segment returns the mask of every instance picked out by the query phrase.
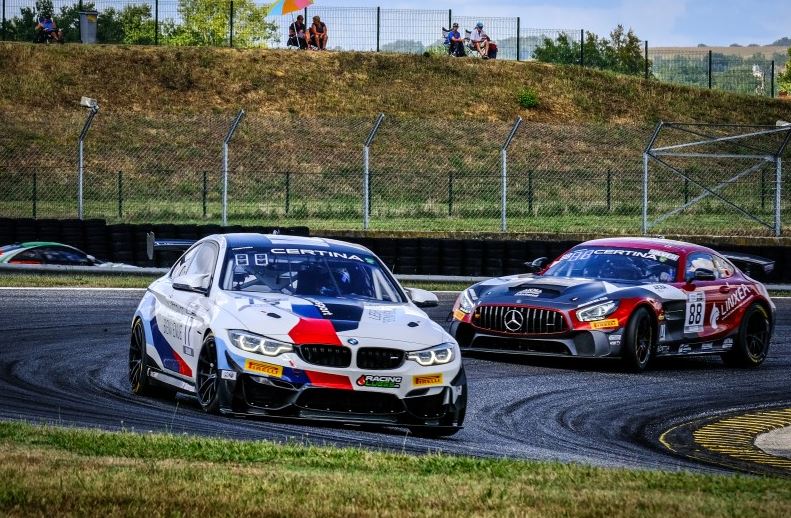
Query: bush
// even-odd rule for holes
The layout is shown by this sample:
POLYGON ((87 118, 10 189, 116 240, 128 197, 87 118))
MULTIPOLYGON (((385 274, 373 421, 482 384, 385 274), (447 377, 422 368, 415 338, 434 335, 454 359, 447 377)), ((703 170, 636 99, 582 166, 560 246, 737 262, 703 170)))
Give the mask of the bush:
POLYGON ((533 89, 527 88, 523 88, 520 92, 518 96, 518 100, 520 105, 524 108, 529 109, 537 107, 539 104, 538 95, 533 89))

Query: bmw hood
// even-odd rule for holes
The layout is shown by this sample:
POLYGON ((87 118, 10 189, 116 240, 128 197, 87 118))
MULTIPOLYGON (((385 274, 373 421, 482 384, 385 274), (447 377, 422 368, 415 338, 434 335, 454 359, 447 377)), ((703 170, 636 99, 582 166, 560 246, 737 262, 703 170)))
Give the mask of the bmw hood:
POLYGON ((273 338, 287 340, 299 344, 318 344, 339 345, 358 342, 363 345, 401 348, 405 350, 416 350, 453 340, 441 327, 430 319, 420 310, 408 304, 396 304, 332 297, 303 297, 278 294, 234 294, 226 293, 221 304, 222 309, 234 316, 247 330, 273 338))

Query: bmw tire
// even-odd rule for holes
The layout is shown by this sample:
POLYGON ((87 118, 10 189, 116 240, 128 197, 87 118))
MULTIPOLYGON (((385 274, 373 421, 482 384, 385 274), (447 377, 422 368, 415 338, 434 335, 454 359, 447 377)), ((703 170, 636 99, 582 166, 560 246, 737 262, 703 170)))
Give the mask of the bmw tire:
POLYGON ((220 410, 220 382, 218 366, 216 343, 214 337, 211 333, 206 333, 198 360, 196 380, 196 392, 200 405, 207 413, 214 414, 218 414, 220 410))
POLYGON ((146 350, 146 346, 145 335, 142 321, 138 318, 133 323, 130 341, 128 369, 128 376, 130 383, 132 392, 137 395, 167 398, 172 398, 176 392, 172 390, 152 383, 148 375, 149 359, 146 350))

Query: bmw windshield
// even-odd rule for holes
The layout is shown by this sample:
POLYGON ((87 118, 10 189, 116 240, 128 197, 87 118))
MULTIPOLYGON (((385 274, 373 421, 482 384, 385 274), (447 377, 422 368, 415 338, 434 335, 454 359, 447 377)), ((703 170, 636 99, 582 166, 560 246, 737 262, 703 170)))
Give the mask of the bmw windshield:
POLYGON ((226 255, 222 288, 231 291, 266 293, 279 293, 299 296, 348 298, 400 303, 406 302, 389 274, 375 257, 359 252, 351 253, 335 251, 329 249, 239 247, 229 249, 226 255))
POLYGON ((552 277, 581 278, 610 281, 651 283, 655 282, 664 283, 675 282, 679 255, 663 250, 584 246, 572 249, 554 262, 542 275, 552 277))

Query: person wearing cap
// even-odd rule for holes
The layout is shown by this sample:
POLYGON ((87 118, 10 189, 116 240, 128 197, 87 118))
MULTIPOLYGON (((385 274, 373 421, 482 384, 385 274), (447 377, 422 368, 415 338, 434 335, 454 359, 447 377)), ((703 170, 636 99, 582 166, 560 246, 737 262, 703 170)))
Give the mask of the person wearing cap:
POLYGON ((484 30, 484 24, 479 21, 471 32, 470 39, 470 46, 478 52, 479 52, 483 59, 489 59, 489 53, 490 39, 484 30))
POLYGON ((464 46, 464 39, 459 30, 459 24, 454 22, 451 29, 448 33, 446 40, 449 50, 449 54, 456 57, 460 57, 465 55, 464 46))
POLYGON ((310 43, 315 46, 319 50, 326 50, 326 48, 328 37, 328 33, 327 26, 321 21, 319 16, 313 16, 313 22, 309 30, 310 34, 310 43))

